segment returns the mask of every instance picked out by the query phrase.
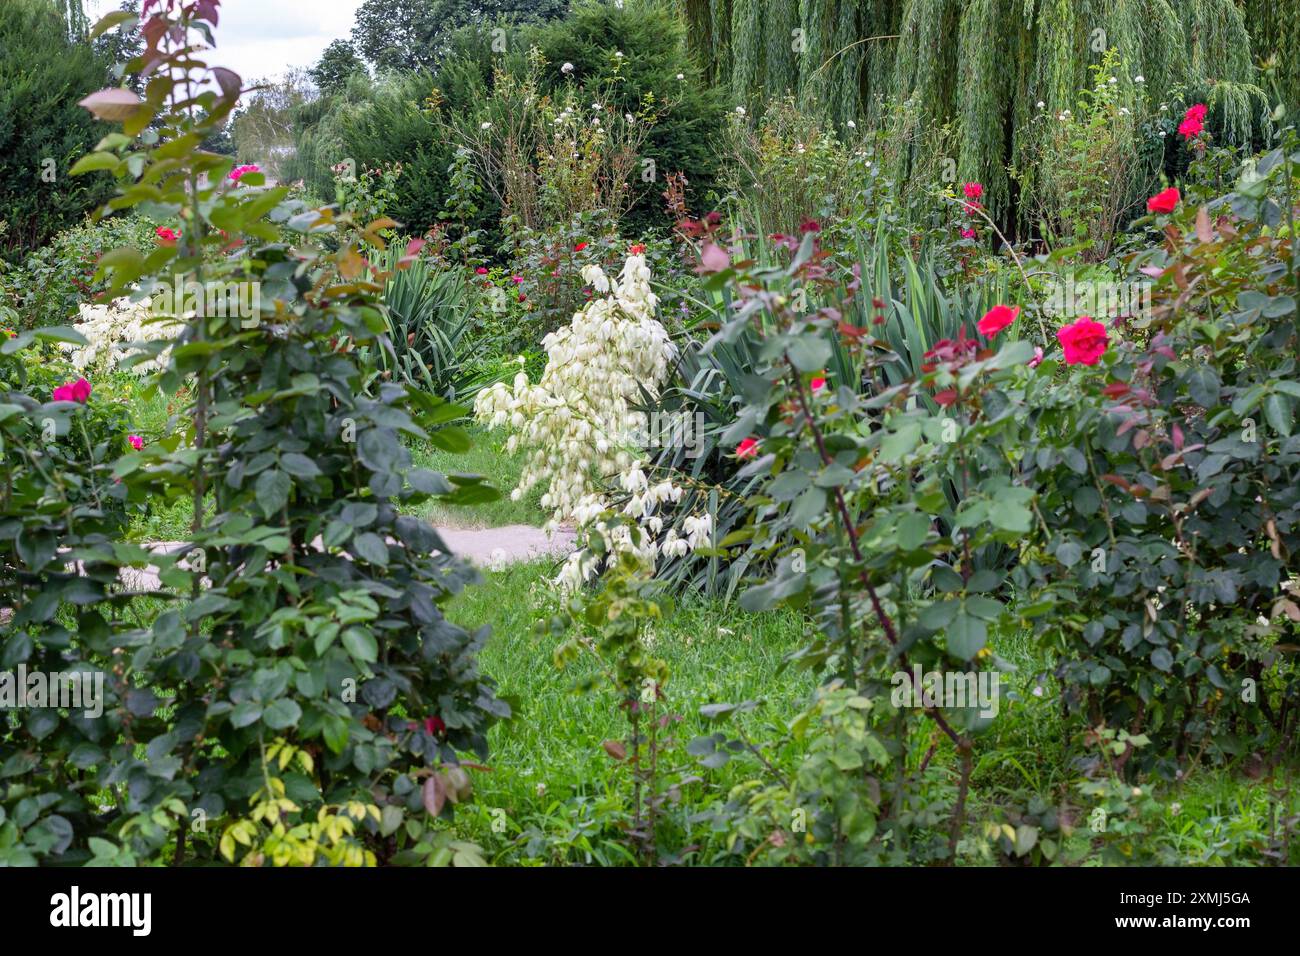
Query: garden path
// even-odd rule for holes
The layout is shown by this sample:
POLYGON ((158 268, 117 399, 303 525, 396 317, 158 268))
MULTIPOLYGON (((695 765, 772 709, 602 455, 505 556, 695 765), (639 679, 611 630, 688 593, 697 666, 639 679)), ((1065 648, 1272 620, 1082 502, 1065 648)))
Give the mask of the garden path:
MULTIPOLYGON (((573 550, 577 534, 569 529, 561 528, 549 536, 540 528, 524 525, 509 525, 500 527, 477 529, 455 528, 436 528, 451 552, 479 566, 495 569, 513 563, 548 557, 558 560, 573 550)), ((122 569, 123 583, 135 590, 156 590, 162 587, 157 567, 151 565, 141 569, 122 569)), ((185 546, 180 542, 155 542, 147 545, 151 552, 175 551, 185 546)), ((9 609, 0 607, 0 623, 6 623, 9 609)))

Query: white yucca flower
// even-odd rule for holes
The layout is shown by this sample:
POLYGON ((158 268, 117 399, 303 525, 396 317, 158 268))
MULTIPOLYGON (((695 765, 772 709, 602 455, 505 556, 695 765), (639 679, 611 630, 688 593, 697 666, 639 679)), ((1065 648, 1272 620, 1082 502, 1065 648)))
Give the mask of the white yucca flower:
MULTIPOLYGON (((160 321, 154 317, 150 300, 134 302, 124 296, 107 304, 80 304, 76 329, 86 340, 86 344, 60 343, 60 347, 78 371, 109 371, 129 356, 141 353, 132 343, 175 340, 184 327, 175 321, 160 321)), ((133 365, 130 370, 139 375, 159 371, 167 364, 170 350, 169 346, 155 358, 133 365)))
MULTIPOLYGON (((474 414, 479 421, 497 428, 508 423, 512 430, 506 449, 523 448, 527 453, 519 484, 511 496, 517 499, 539 484, 546 488, 541 502, 551 513, 548 531, 569 522, 595 530, 606 541, 606 561, 630 552, 652 567, 657 556, 679 557, 708 542, 713 520, 707 515, 685 519, 682 537, 670 526, 662 542, 657 540, 667 522, 658 509, 681 501, 683 489, 666 480, 650 484, 638 448, 629 448, 629 437, 645 434, 646 414, 631 407, 646 391, 653 399, 666 381, 677 351, 655 314, 659 302, 651 287, 651 272, 643 254, 631 254, 614 281, 596 265, 584 266, 582 278, 597 294, 571 320, 542 339, 549 361, 539 381, 534 385, 521 370, 509 387, 500 382, 478 393, 474 414), (599 518, 611 507, 605 495, 608 487, 619 488, 629 496, 622 511, 639 523, 644 533, 634 542, 628 526, 607 527, 599 518)), ((567 560, 556 581, 563 587, 575 587, 598 572, 602 559, 582 549, 567 560)))

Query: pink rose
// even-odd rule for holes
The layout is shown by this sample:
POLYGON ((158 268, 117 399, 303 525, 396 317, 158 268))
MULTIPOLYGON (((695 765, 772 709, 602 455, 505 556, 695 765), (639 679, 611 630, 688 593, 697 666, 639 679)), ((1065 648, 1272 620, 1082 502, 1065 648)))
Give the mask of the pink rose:
POLYGON ((84 404, 88 399, 92 390, 91 384, 84 378, 80 378, 76 382, 66 383, 54 389, 52 396, 52 401, 71 401, 84 404))
POLYGON ((135 435, 128 435, 127 440, 133 449, 138 450, 142 449, 144 443, 142 437, 135 435))

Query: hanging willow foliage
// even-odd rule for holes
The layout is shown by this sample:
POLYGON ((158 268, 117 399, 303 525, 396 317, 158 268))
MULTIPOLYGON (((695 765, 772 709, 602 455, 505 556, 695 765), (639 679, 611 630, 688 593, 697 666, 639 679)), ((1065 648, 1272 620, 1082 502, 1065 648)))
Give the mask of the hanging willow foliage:
POLYGON ((749 103, 752 98, 765 87, 764 76, 764 50, 765 44, 762 13, 764 6, 763 0, 731 0, 731 38, 732 60, 731 84, 734 95, 738 103, 749 103))
POLYGON ((972 0, 962 14, 957 48, 958 76, 956 111, 960 141, 963 145, 960 170, 962 180, 983 182, 985 189, 985 203, 1001 209, 1009 204, 1009 180, 1001 160, 1005 152, 1006 132, 1005 104, 1013 102, 1012 87, 1019 79, 1009 67, 1019 51, 1019 30, 1009 31, 1005 27, 1019 18, 1010 18, 1011 6, 1020 0, 972 0), (987 42, 990 34, 995 42, 987 42))
POLYGON ((818 111, 821 115, 830 116, 833 112, 833 97, 838 93, 832 86, 827 60, 834 54, 833 43, 837 4, 832 0, 799 0, 800 33, 796 50, 799 70, 799 92, 803 106, 818 111))
POLYGON ((1246 28, 1253 41, 1253 54, 1264 64, 1276 89, 1276 94, 1294 110, 1300 112, 1300 10, 1294 0, 1241 0, 1246 28))
POLYGON ((798 65, 795 51, 796 31, 799 26, 799 9, 796 0, 763 0, 764 7, 763 22, 766 38, 764 69, 764 87, 769 98, 781 97, 796 90, 798 86, 798 65))
MULTIPOLYGON (((713 75, 728 77, 737 96, 796 88, 802 105, 843 126, 850 120, 881 123, 891 103, 915 113, 924 124, 954 123, 959 135, 955 159, 962 176, 985 183, 990 209, 1004 213, 1013 202, 1015 186, 1006 173, 1033 155, 1032 119, 1039 107, 1056 113, 1072 107, 1089 78, 1089 69, 1114 49, 1130 75, 1143 75, 1152 94, 1172 99, 1175 91, 1209 105, 1211 129, 1230 144, 1257 145, 1271 133, 1269 98, 1260 86, 1256 58, 1274 57, 1274 78, 1294 92, 1300 67, 1300 23, 1293 0, 797 0, 797 27, 794 0, 683 0, 689 17, 698 19, 707 4, 712 27, 693 39, 713 75)), ((1051 171, 1031 171, 1020 177, 1020 188, 1033 188, 1035 177, 1051 171)), ((900 173, 907 175, 917 158, 906 155, 900 173)))

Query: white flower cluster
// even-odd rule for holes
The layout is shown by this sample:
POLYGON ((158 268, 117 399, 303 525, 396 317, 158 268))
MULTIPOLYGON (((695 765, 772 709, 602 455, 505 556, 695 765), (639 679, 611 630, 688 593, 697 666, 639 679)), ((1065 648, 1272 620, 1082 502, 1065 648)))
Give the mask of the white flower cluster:
MULTIPOLYGON (((596 294, 569 324, 543 339, 549 362, 538 384, 531 384, 524 372, 517 374, 511 387, 499 383, 479 393, 475 405, 476 419, 492 427, 511 427, 506 451, 529 450, 519 485, 511 494, 516 500, 541 481, 546 486, 540 502, 551 514, 548 531, 567 521, 594 528, 605 540, 609 554, 633 550, 652 568, 656 554, 679 556, 708 542, 712 529, 711 516, 687 517, 682 525, 686 538, 670 527, 660 541, 665 522, 658 509, 681 500, 683 490, 668 480, 650 484, 632 436, 646 435, 646 415, 631 408, 643 389, 654 398, 666 379, 677 350, 654 315, 658 300, 650 288, 650 271, 642 254, 631 254, 614 282, 595 264, 583 268, 583 278, 596 294), (642 528, 639 546, 632 543, 632 529, 625 525, 610 526, 600 518, 610 507, 603 482, 613 478, 630 497, 622 511, 642 528)), ((569 557, 558 582, 573 587, 597 573, 602 559, 582 549, 569 557)))
MULTIPOLYGON (((158 320, 153 317, 150 300, 134 302, 124 296, 108 304, 80 304, 76 330, 88 341, 85 346, 62 342, 59 347, 67 354, 72 365, 79 371, 87 370, 106 371, 115 368, 120 361, 140 350, 131 347, 132 343, 174 339, 183 328, 179 323, 158 320)), ((159 370, 167 364, 170 347, 155 358, 132 366, 130 371, 141 375, 159 370)))

